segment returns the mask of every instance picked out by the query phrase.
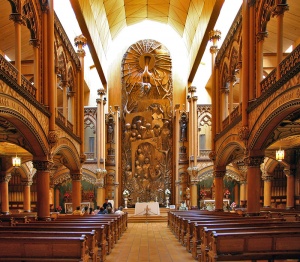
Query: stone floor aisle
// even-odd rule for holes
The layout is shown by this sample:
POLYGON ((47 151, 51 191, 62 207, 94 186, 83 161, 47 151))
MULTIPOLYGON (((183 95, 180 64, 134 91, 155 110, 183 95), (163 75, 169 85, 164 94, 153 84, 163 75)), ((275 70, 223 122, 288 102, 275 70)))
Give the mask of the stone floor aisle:
POLYGON ((126 231, 113 249, 110 255, 108 255, 106 261, 109 262, 143 262, 147 261, 156 262, 176 262, 195 261, 192 257, 178 241, 168 228, 167 223, 129 223, 126 231))

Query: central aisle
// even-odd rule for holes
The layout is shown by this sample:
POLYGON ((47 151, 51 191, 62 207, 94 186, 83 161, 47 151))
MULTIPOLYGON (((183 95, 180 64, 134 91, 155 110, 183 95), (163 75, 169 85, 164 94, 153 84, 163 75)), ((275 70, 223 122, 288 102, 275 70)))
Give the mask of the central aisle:
POLYGON ((118 242, 112 250, 111 254, 106 257, 106 262, 143 262, 147 261, 156 262, 170 262, 195 261, 192 257, 178 241, 169 229, 166 223, 128 223, 128 227, 118 242))

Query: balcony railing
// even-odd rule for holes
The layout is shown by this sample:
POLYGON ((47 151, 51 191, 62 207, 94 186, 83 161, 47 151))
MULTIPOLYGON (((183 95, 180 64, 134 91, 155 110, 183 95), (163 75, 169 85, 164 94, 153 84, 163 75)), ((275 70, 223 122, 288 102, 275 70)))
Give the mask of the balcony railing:
MULTIPOLYGON (((1 74, 3 74, 9 80, 14 82, 14 84, 17 84, 18 73, 19 73, 17 69, 8 61, 1 55, 0 56, 0 68, 1 74)), ((36 98, 36 89, 22 74, 21 79, 21 86, 22 90, 32 97, 35 98, 36 98)))

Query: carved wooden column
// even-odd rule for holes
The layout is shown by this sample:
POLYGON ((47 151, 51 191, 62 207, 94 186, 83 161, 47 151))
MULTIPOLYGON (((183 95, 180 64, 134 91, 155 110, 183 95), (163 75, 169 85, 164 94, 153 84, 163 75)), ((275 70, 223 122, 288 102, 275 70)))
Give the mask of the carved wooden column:
POLYGON ((33 47, 34 61, 33 69, 34 79, 34 86, 36 87, 37 91, 36 97, 37 101, 41 102, 40 76, 40 57, 39 53, 40 41, 37 40, 39 39, 32 39, 31 38, 30 43, 33 47))
POLYGON ((60 207, 60 192, 59 187, 56 187, 55 192, 55 207, 56 209, 59 205, 60 207))
POLYGON ((221 169, 219 170, 214 170, 214 174, 215 192, 215 211, 224 211, 223 208, 223 177, 224 177, 226 173, 226 169, 221 169))
POLYGON ((38 220, 50 220, 50 202, 49 195, 50 181, 50 177, 51 167, 53 166, 53 162, 52 162, 45 160, 33 160, 33 165, 36 170, 37 170, 36 174, 37 190, 37 212, 38 220))
POLYGON ((48 63, 49 57, 52 57, 54 53, 48 53, 48 44, 50 44, 51 46, 51 42, 48 43, 48 31, 47 27, 48 11, 48 3, 46 2, 41 4, 42 10, 42 26, 43 26, 41 31, 42 37, 42 52, 41 56, 43 57, 43 63, 42 67, 43 71, 42 73, 43 75, 42 81, 43 97, 41 97, 41 103, 42 103, 49 106, 49 99, 48 95, 49 91, 48 80, 48 63))
POLYGON ((228 115, 228 100, 229 92, 228 88, 222 88, 221 91, 222 92, 221 99, 222 105, 221 103, 221 108, 222 120, 225 120, 228 115))
POLYGON ((56 116, 56 93, 57 95, 56 89, 57 87, 55 71, 55 64, 54 57, 53 57, 55 53, 54 44, 55 40, 54 35, 54 5, 53 0, 49 0, 48 3, 47 27, 47 39, 48 43, 47 50, 47 54, 46 58, 48 58, 46 61, 48 68, 47 66, 48 72, 48 93, 47 93, 49 101, 49 110, 51 114, 50 117, 49 126, 49 130, 51 131, 55 131, 56 127, 56 122, 55 124, 56 116))
POLYGON ((295 206, 295 170, 293 169, 284 169, 284 172, 287 178, 287 196, 286 205, 286 209, 293 209, 295 206))
POLYGON ((215 60, 217 53, 218 49, 217 42, 220 40, 221 36, 221 32, 218 30, 213 30, 209 32, 209 39, 212 43, 212 45, 210 48, 211 57, 212 61, 212 112, 212 118, 216 120, 212 122, 212 132, 211 141, 212 145, 211 146, 212 150, 215 150, 214 143, 214 139, 217 132, 217 125, 218 119, 217 114, 218 110, 217 109, 218 105, 217 104, 218 98, 217 83, 216 79, 217 79, 215 64, 215 60))
POLYGON ((243 54, 242 57, 242 78, 241 87, 243 91, 242 110, 242 126, 244 127, 248 126, 248 113, 247 113, 249 97, 249 48, 250 50, 249 43, 249 33, 250 29, 249 22, 249 11, 248 0, 243 0, 242 9, 242 29, 243 27, 242 34, 242 40, 243 38, 242 45, 243 54))
POLYGON ((241 182, 240 180, 240 205, 241 207, 245 207, 245 206, 247 199, 247 189, 246 191, 247 186, 247 182, 246 180, 242 180, 241 182))
POLYGON ((247 213, 254 215, 258 215, 260 211, 260 199, 261 177, 261 171, 260 166, 263 162, 264 156, 260 156, 258 155, 256 156, 249 156, 246 160, 246 165, 248 166, 247 173, 248 186, 247 199, 247 213))
POLYGON ((115 119, 114 118, 115 124, 115 129, 114 133, 115 137, 115 178, 114 187, 115 191, 114 196, 114 204, 115 208, 118 208, 119 206, 119 169, 120 171, 119 162, 119 152, 120 144, 119 140, 120 132, 120 108, 119 106, 115 106, 115 109, 116 111, 114 115, 115 119))
POLYGON ((239 199, 239 185, 236 181, 234 184, 234 200, 232 200, 236 203, 238 203, 239 199))
POLYGON ((24 212, 31 212, 31 186, 33 182, 32 179, 29 179, 25 181, 22 181, 23 189, 23 208, 24 212))
MULTIPOLYGON (((233 111, 234 107, 233 106, 233 86, 236 79, 234 75, 231 75, 229 78, 229 117, 233 111)), ((231 122, 231 119, 230 120, 231 122)))
POLYGON ((10 20, 14 21, 15 31, 15 46, 14 44, 15 52, 15 67, 18 71, 17 82, 17 84, 21 86, 21 82, 22 70, 21 63, 22 59, 21 56, 22 52, 21 47, 21 28, 22 24, 21 5, 21 1, 17 1, 16 11, 20 13, 12 13, 9 17, 10 20))
POLYGON ((0 180, 1 198, 1 213, 4 214, 9 214, 9 198, 8 191, 9 193, 8 186, 9 181, 11 178, 11 174, 6 173, 6 171, 0 171, 0 180))
POLYGON ((198 120, 197 103, 198 97, 194 95, 193 94, 192 100, 193 98, 193 119, 194 117, 193 124, 194 122, 193 129, 194 129, 193 133, 194 137, 193 146, 194 164, 196 167, 197 165, 197 159, 199 154, 198 145, 199 147, 198 136, 198 120))
MULTIPOLYGON (((75 118, 74 113, 75 115, 74 98, 75 92, 73 91, 68 91, 68 119, 74 126, 74 120, 75 118)), ((75 133, 75 130, 72 131, 75 133)))
POLYGON ((66 80, 62 80, 61 83, 63 91, 63 114, 65 122, 64 124, 67 125, 68 115, 68 104, 67 89, 68 89, 67 82, 66 80))
POLYGON ((71 173, 70 176, 72 180, 72 210, 76 210, 76 206, 77 207, 81 205, 82 196, 81 195, 81 183, 82 175, 79 171, 78 173, 71 173))
POLYGON ((199 181, 198 175, 199 173, 199 168, 196 166, 192 167, 189 167, 187 170, 190 176, 191 186, 191 209, 198 209, 197 198, 197 184, 199 181))
POLYGON ((264 198, 263 207, 271 207, 271 191, 273 176, 269 175, 267 172, 262 175, 262 178, 264 182, 264 198))
POLYGON ((98 206, 102 206, 105 200, 105 188, 104 179, 107 173, 108 172, 104 169, 99 168, 99 169, 96 170, 96 174, 97 178, 96 182, 97 190, 97 204, 98 206))
POLYGON ((85 52, 84 48, 87 42, 87 39, 82 35, 75 37, 75 44, 78 49, 77 54, 79 58, 81 66, 80 70, 79 85, 78 95, 79 109, 79 114, 77 120, 78 122, 79 120, 79 135, 81 139, 80 150, 81 158, 84 153, 84 58, 86 53, 85 52))
POLYGON ((260 83, 263 79, 263 48, 265 36, 266 38, 268 34, 267 32, 259 32, 257 35, 257 49, 256 60, 257 58, 256 64, 257 68, 256 73, 256 95, 258 98, 261 94, 261 88, 260 83))
POLYGON ((286 1, 280 0, 276 0, 277 5, 275 9, 274 10, 272 15, 277 17, 277 66, 276 77, 277 81, 281 78, 280 73, 280 64, 283 59, 283 24, 284 12, 288 10, 289 10, 289 6, 286 3, 286 1))
POLYGON ((255 33, 256 23, 257 23, 255 19, 255 1, 248 1, 248 13, 249 17, 247 18, 249 19, 248 26, 249 24, 248 31, 248 37, 249 35, 248 42, 249 40, 248 46, 250 47, 248 51, 249 53, 249 58, 248 62, 249 68, 249 78, 248 76, 249 82, 248 84, 249 88, 249 98, 247 99, 253 100, 255 97, 255 73, 256 69, 255 64, 255 57, 256 49, 254 48, 256 43, 255 38, 255 33))
POLYGON ((175 203, 176 207, 179 206, 180 201, 179 190, 180 183, 179 178, 179 149, 181 137, 180 136, 180 128, 179 130, 180 123, 179 125, 180 117, 180 109, 179 111, 180 105, 178 104, 176 104, 174 109, 175 119, 175 132, 174 136, 175 136, 174 140, 176 141, 175 146, 175 158, 174 156, 175 162, 175 203))

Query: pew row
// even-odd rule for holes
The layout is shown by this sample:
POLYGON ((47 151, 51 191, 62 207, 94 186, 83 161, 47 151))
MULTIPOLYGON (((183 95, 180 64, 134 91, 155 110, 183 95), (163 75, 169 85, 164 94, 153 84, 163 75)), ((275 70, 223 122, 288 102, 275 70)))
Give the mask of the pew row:
POLYGON ((89 262, 89 251, 86 242, 86 237, 83 235, 79 237, 45 237, 23 236, 24 237, 16 236, 17 237, 10 236, 0 236, 0 261, 45 261, 50 262, 55 261, 74 262, 89 262))

